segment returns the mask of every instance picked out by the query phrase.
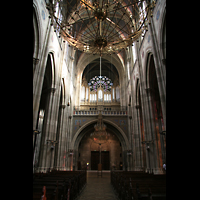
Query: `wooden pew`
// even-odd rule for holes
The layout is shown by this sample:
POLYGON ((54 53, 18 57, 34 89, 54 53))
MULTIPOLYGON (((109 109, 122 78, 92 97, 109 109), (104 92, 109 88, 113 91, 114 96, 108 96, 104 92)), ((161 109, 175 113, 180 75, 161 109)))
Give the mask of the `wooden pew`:
POLYGON ((111 174, 111 183, 118 196, 119 199, 124 200, 131 200, 135 199, 142 200, 157 200, 155 199, 165 200, 166 198, 166 175, 157 175, 149 174, 142 172, 136 172, 132 171, 124 172, 125 171, 120 172, 116 172, 112 171, 111 174))
POLYGON ((63 198, 64 194, 65 194, 64 189, 65 185, 62 185, 64 184, 57 182, 59 181, 57 181, 56 185, 54 181, 41 181, 39 182, 35 182, 33 185, 33 199, 37 199, 39 197, 37 196, 41 194, 41 192, 40 192, 42 187, 45 186, 46 188, 46 196, 48 200, 53 199, 51 200, 55 200, 63 198))
POLYGON ((42 189, 45 185, 46 189, 46 199, 51 200, 74 200, 86 184, 86 172, 84 171, 52 171, 52 172, 44 174, 40 173, 34 174, 33 179, 33 199, 41 199, 42 195, 44 196, 44 192, 42 192, 42 189))

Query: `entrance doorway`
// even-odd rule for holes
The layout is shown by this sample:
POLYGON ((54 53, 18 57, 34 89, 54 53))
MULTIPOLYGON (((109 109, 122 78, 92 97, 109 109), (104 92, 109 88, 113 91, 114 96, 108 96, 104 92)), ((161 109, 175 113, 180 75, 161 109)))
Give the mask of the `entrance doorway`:
MULTIPOLYGON (((77 155, 77 161, 74 161, 77 166, 76 170, 77 169, 80 168, 83 170, 87 167, 88 170, 98 170, 98 165, 100 160, 99 156, 100 152, 99 144, 97 144, 92 141, 91 142, 90 134, 90 130, 88 133, 84 135, 82 139, 79 143, 77 155), (78 160, 80 163, 78 166, 78 160)), ((114 169, 119 170, 120 168, 119 163, 124 161, 123 160, 121 143, 117 137, 114 133, 110 133, 110 137, 106 143, 101 145, 101 152, 102 154, 101 159, 102 169, 105 170, 109 170, 114 169)))
MULTIPOLYGON (((109 151, 102 151, 101 154, 101 158, 102 170, 110 170, 110 164, 109 151)), ((91 151, 91 170, 96 170, 98 169, 98 165, 100 162, 100 152, 98 151, 91 151)))

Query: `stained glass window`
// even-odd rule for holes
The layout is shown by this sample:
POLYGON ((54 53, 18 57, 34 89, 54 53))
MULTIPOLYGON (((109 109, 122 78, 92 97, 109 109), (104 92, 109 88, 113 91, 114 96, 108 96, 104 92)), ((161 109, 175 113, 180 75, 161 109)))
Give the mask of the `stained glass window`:
POLYGON ((113 84, 111 80, 112 79, 107 78, 109 77, 103 76, 96 76, 92 78, 91 78, 88 84, 90 89, 90 91, 97 91, 97 90, 100 86, 101 84, 102 89, 105 91, 111 91, 112 86, 113 84))
POLYGON ((86 87, 82 86, 81 93, 81 100, 84 101, 85 101, 85 88, 86 87))
POLYGON ((102 100, 103 98, 102 94, 102 90, 99 90, 98 99, 102 100))

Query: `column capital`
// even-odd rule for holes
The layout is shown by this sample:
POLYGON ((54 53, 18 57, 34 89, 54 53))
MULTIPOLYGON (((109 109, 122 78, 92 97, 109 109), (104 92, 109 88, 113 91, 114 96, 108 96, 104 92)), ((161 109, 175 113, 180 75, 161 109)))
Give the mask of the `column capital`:
POLYGON ((150 94, 152 91, 152 89, 150 88, 146 88, 145 90, 147 94, 150 94))
POLYGON ((135 107, 136 109, 140 109, 142 107, 140 105, 136 105, 135 107))
POLYGON ((162 62, 165 66, 166 64, 166 59, 162 59, 162 62))
POLYGON ((33 57, 33 64, 36 64, 34 65, 38 64, 39 60, 39 59, 33 57))
POLYGON ((54 94, 56 90, 56 88, 54 87, 52 87, 48 89, 50 93, 53 93, 54 94))
POLYGON ((60 108, 65 109, 66 105, 60 105, 59 109, 60 108))
POLYGON ((33 133, 38 134, 42 133, 41 132, 40 130, 36 129, 37 130, 33 130, 33 133))
POLYGON ((55 87, 51 87, 46 89, 42 92, 45 93, 55 93, 56 89, 55 87))
POLYGON ((75 58, 71 56, 69 56, 69 57, 73 62, 75 58))

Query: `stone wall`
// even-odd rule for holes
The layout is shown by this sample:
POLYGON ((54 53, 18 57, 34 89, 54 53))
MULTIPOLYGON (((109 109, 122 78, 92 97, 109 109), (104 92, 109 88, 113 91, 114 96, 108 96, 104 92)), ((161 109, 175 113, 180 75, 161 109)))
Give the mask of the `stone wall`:
MULTIPOLYGON (((118 138, 112 133, 111 132, 109 140, 106 143, 101 145, 101 151, 109 151, 110 164, 110 168, 108 169, 115 169, 119 170, 120 168, 120 162, 122 162, 122 150, 120 142, 118 138)), ((89 164, 87 169, 91 170, 91 151, 100 151, 100 146, 92 141, 90 137, 90 133, 89 133, 84 136, 79 144, 78 153, 78 160, 81 164, 82 168, 84 168, 85 167, 88 162, 89 164)))

